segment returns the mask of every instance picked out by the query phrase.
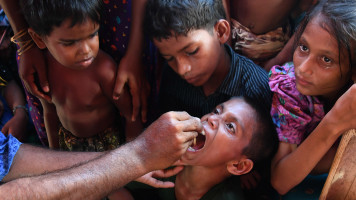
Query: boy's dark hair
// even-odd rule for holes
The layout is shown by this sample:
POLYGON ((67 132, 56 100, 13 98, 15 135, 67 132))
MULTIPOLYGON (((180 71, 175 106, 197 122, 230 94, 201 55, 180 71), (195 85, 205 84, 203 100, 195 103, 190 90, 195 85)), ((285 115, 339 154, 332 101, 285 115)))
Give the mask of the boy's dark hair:
POLYGON ((192 30, 204 29, 210 32, 219 19, 225 19, 226 17, 223 5, 221 0, 148 0, 146 8, 146 11, 144 23, 144 29, 145 35, 151 39, 156 39, 160 41, 162 39, 167 39, 172 36, 177 36, 181 35, 185 36, 192 30))
POLYGON ((48 36, 52 31, 54 27, 59 27, 62 23, 64 21, 68 19, 72 19, 71 27, 79 23, 84 23, 87 19, 91 19, 93 22, 100 23, 100 18, 102 10, 102 0, 20 0, 21 9, 26 20, 29 25, 35 32, 41 36, 48 36))
MULTIPOLYGON (((323 21, 326 25, 321 24, 325 30, 327 30, 330 34, 334 36, 338 44, 339 51, 344 48, 346 49, 349 57, 350 68, 356 67, 356 5, 355 0, 321 0, 309 11, 301 23, 296 33, 295 48, 296 48, 299 40, 307 25, 312 19, 320 14, 324 17, 323 21)), ((339 53, 339 58, 341 56, 339 53)), ((341 59, 338 60, 341 61, 341 59)))
POLYGON ((261 165, 268 166, 265 164, 270 163, 278 148, 279 142, 276 130, 270 114, 265 108, 254 100, 247 97, 236 97, 241 98, 254 109, 255 115, 256 126, 253 131, 251 140, 248 146, 243 149, 243 154, 253 161, 255 167, 261 165))

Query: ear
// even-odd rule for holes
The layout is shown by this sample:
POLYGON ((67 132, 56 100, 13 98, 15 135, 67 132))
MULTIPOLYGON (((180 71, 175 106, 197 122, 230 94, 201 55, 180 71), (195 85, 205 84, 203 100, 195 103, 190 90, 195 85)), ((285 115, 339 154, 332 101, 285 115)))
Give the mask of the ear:
POLYGON ((242 159, 238 161, 237 160, 231 161, 227 164, 227 169, 231 174, 236 175, 241 175, 249 173, 252 170, 253 166, 253 161, 249 159, 242 159))
POLYGON ((230 30, 230 25, 228 21, 224 19, 220 19, 215 25, 214 27, 214 31, 215 31, 220 42, 222 44, 226 43, 229 40, 230 36, 231 28, 230 30))
POLYGON ((45 42, 44 44, 43 38, 36 33, 31 27, 30 29, 29 27, 28 32, 32 38, 33 40, 40 49, 45 49, 46 47, 45 42))

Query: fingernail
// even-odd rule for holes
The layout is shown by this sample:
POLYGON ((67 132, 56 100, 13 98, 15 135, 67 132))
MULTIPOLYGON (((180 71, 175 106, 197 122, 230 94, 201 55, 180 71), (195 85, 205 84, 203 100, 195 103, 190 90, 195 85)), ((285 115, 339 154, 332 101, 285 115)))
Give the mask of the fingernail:
POLYGON ((49 86, 44 86, 43 89, 44 92, 49 92, 49 86))
POLYGON ((113 95, 113 99, 116 100, 120 99, 119 98, 119 95, 113 95))

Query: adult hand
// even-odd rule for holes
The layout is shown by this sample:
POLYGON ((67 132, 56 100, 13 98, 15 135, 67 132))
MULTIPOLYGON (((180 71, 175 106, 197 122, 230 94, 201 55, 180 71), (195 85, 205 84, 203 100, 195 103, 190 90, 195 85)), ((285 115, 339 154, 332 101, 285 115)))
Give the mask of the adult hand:
POLYGON ((136 57, 125 55, 121 60, 117 72, 117 76, 115 85, 113 93, 113 100, 117 100, 120 96, 122 94, 125 83, 128 83, 130 91, 132 98, 132 121, 135 121, 139 113, 141 106, 141 113, 142 121, 146 123, 147 115, 147 99, 150 91, 150 87, 143 73, 143 68, 141 58, 136 56, 136 57))
POLYGON ((141 156, 147 163, 146 167, 150 171, 158 169, 164 169, 170 166, 179 159, 185 153, 187 149, 192 143, 194 137, 197 137, 198 132, 202 131, 202 126, 199 118, 193 117, 185 112, 169 112, 164 114, 147 128, 136 140, 139 144, 140 152, 141 156))
POLYGON ((184 167, 182 166, 176 166, 176 167, 163 170, 158 170, 150 172, 141 177, 135 180, 138 182, 140 182, 149 185, 153 187, 160 188, 170 188, 174 187, 174 183, 173 182, 165 181, 158 180, 157 178, 165 178, 173 176, 177 174, 181 171, 182 171, 184 167))
POLYGON ((51 102, 51 98, 43 92, 48 92, 49 92, 49 86, 47 78, 47 70, 43 53, 40 49, 35 46, 28 50, 23 53, 20 58, 19 69, 19 73, 20 77, 22 80, 27 91, 36 96, 44 99, 51 102), (35 75, 37 74, 39 81, 41 87, 43 91, 40 91, 35 82, 35 75))

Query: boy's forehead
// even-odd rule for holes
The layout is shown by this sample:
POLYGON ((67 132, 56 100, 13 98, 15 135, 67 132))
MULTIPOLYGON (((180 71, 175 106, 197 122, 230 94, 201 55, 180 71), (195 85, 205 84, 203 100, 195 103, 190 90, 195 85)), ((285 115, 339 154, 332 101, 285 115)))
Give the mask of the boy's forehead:
POLYGON ((203 42, 208 37, 212 37, 212 36, 209 32, 204 29, 200 29, 196 30, 192 30, 190 31, 186 34, 178 34, 172 33, 172 35, 167 38, 153 38, 154 43, 160 51, 163 55, 166 50, 171 50, 178 51, 183 50, 193 44, 203 42))

